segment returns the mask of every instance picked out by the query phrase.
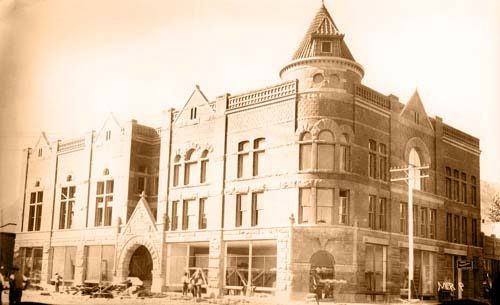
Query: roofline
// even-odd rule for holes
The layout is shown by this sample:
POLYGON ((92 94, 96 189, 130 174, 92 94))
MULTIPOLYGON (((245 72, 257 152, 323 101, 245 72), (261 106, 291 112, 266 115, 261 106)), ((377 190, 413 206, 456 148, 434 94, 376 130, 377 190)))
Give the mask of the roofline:
POLYGON ((362 79, 364 76, 364 70, 363 66, 356 62, 352 60, 346 59, 341 57, 319 56, 314 57, 304 58, 293 60, 287 64, 280 70, 279 75, 281 78, 285 71, 300 65, 318 61, 319 62, 329 62, 333 63, 346 65, 348 70, 349 69, 358 74, 362 79))

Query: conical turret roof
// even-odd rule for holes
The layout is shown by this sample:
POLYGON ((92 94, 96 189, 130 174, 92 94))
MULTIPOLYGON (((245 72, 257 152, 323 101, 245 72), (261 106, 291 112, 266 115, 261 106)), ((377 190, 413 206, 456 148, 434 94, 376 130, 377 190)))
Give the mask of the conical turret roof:
POLYGON ((343 39, 344 35, 339 30, 325 6, 323 4, 312 21, 306 34, 296 51, 292 59, 293 60, 317 56, 328 56, 344 58, 355 61, 349 49, 343 39), (334 44, 331 52, 326 53, 321 51, 320 41, 330 41, 334 44))

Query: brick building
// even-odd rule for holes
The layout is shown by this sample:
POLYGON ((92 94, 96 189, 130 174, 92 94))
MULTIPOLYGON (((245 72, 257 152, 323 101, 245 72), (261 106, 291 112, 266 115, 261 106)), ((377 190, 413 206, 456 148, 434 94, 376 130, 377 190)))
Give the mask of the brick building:
POLYGON ((152 290, 178 289, 183 272, 202 270, 208 292, 251 291, 272 292, 294 298, 301 298, 311 291, 314 281, 321 281, 327 295, 333 289, 336 299, 364 301, 386 294, 397 296, 406 293, 408 273, 407 186, 402 182, 390 182, 390 167, 429 165, 428 178, 414 181, 414 283, 416 295, 428 298, 436 298, 438 282, 450 278, 457 286, 463 282, 463 297, 479 297, 482 274, 479 262, 484 255, 480 235, 479 140, 444 123, 440 117, 428 117, 417 91, 405 105, 395 95, 384 95, 362 84, 364 69, 354 58, 326 8, 322 5, 292 59, 279 73, 283 83, 237 95, 224 94, 210 101, 197 86, 183 108, 165 110, 160 130, 140 125, 134 121, 122 125, 111 117, 98 134, 93 132, 81 138, 50 143, 42 136, 35 148, 26 151, 22 226, 16 241, 16 253, 25 273, 46 283, 56 271, 69 283, 124 280, 128 276, 137 276, 150 285, 152 290))

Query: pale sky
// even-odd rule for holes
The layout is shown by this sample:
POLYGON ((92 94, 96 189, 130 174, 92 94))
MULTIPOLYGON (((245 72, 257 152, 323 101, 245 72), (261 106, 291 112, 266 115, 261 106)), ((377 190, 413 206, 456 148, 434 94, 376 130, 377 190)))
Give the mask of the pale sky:
MULTIPOLYGON (((99 130, 111 111, 123 122, 135 118, 141 123, 158 128, 162 110, 172 107, 181 109, 197 83, 210 100, 226 92, 234 94, 281 82, 277 73, 290 59, 321 4, 321 0, 213 0, 0 0, 0 194, 0 222, 16 222, 21 200, 21 148, 34 146, 41 132, 45 130, 51 140, 79 135, 92 130, 99 130)), ((500 119, 500 58, 500 0, 324 0, 326 5, 338 27, 346 35, 345 39, 357 62, 365 67, 363 83, 384 94, 394 94, 405 104, 417 87, 429 115, 442 117, 444 122, 481 139, 481 179, 500 183, 500 119)))

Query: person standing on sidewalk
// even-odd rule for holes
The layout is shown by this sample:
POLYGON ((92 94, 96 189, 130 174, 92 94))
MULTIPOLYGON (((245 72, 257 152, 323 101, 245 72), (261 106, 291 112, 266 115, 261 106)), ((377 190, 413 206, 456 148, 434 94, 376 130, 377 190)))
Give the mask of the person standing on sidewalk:
POLYGON ((10 275, 9 280, 9 303, 10 305, 14 305, 21 304, 22 292, 22 291, 24 287, 24 278, 20 271, 19 267, 15 266, 13 268, 13 273, 10 275))
POLYGON ((184 275, 181 280, 183 285, 182 295, 185 296, 187 296, 188 291, 188 287, 190 282, 188 274, 188 272, 185 272, 184 275))
POLYGON ((6 280, 4 276, 5 270, 4 265, 0 266, 0 305, 4 303, 2 303, 2 298, 3 290, 7 288, 8 285, 6 280))

